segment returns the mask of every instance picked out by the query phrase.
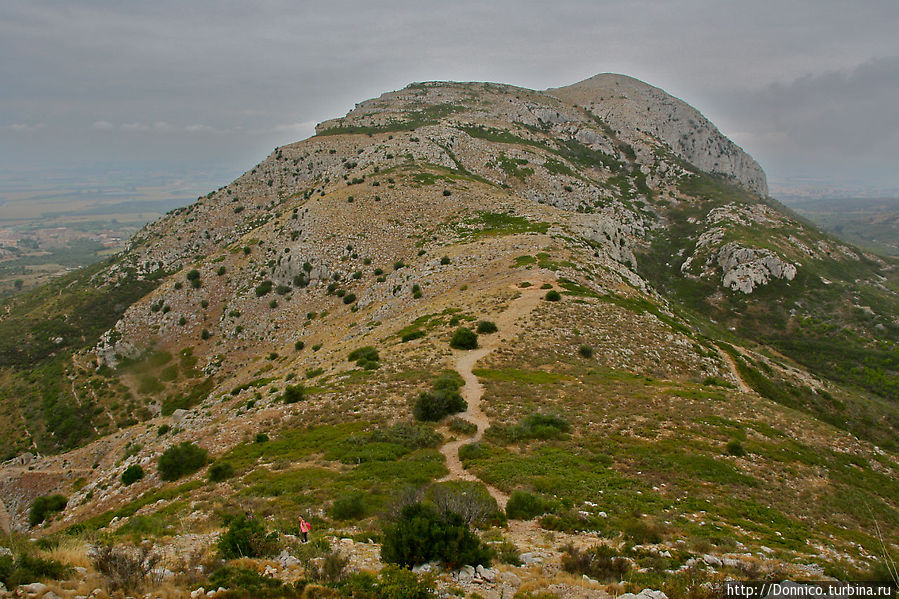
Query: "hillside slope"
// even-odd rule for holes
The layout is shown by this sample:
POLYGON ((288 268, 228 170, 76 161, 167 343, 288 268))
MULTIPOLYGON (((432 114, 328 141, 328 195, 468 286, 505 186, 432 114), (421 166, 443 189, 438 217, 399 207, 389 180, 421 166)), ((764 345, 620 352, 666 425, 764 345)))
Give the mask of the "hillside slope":
MULTIPOLYGON (((253 509, 276 531, 290 532, 298 512, 315 515, 317 529, 376 537, 381 513, 405 488, 465 482, 504 501, 517 492, 533 496, 540 525, 580 544, 601 539, 651 545, 676 557, 634 570, 634 583, 650 584, 708 552, 730 557, 732 574, 761 559, 803 576, 866 572, 878 562, 877 526, 892 544, 899 538, 897 284, 895 264, 843 244, 794 218, 766 196, 765 175, 757 164, 690 106, 646 84, 621 76, 601 75, 575 85, 543 92, 485 83, 420 83, 360 104, 345 117, 321 123, 314 137, 278 149, 236 181, 145 227, 114 260, 5 302, 0 324, 2 447, 9 460, 0 467, 0 492, 14 528, 27 530, 27 510, 37 496, 61 491, 69 503, 44 531, 104 529, 117 537, 210 546, 224 513, 253 509), (464 413, 476 429, 446 419, 409 428, 416 397, 448 377, 456 369, 476 410, 464 413), (154 464, 164 449, 182 441, 194 441, 235 470, 226 481, 206 482, 202 472, 177 483, 163 482, 154 464), (485 320, 502 325, 475 361, 448 344, 456 328, 485 320), (335 501, 358 492, 361 507, 350 519, 335 514, 335 501), (126 487, 119 476, 139 464, 147 476, 126 487)), ((505 531, 519 543, 533 543, 517 523, 505 531)), ((533 547, 550 562, 558 564, 558 550, 533 547)))

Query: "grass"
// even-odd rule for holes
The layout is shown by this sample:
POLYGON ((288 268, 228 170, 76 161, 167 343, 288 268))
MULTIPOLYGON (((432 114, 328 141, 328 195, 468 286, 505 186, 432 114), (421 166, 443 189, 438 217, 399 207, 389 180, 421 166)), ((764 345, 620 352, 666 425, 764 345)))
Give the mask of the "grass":
POLYGON ((477 216, 466 221, 468 225, 475 227, 474 231, 467 233, 476 238, 481 237, 514 235, 534 232, 544 234, 549 230, 549 223, 533 222, 522 216, 517 216, 505 213, 498 213, 481 211, 477 216))
POLYGON ((487 369, 477 368, 472 371, 478 377, 487 380, 503 382, 515 382, 529 384, 552 384, 571 379, 566 375, 539 370, 503 369, 487 369))

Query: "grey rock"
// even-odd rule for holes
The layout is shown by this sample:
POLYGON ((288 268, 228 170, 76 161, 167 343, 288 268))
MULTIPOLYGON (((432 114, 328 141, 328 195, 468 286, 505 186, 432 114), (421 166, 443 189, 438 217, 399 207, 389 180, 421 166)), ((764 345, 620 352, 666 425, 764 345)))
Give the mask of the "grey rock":
POLYGON ((47 591, 42 597, 42 599, 61 599, 59 595, 58 595, 52 591, 47 591))
POLYGON ((36 595, 40 595, 44 593, 48 589, 47 585, 39 582, 21 585, 17 588, 25 593, 36 595))
POLYGON ((496 575, 494 571, 488 568, 486 568, 482 565, 478 565, 476 568, 476 572, 478 576, 488 582, 494 582, 496 579, 496 575))
POLYGON ((172 414, 173 424, 180 424, 189 413, 189 411, 184 409, 176 409, 172 414))
POLYGON ((709 554, 703 554, 702 559, 707 565, 712 566, 722 566, 722 560, 716 556, 709 554))
POLYGON ((466 583, 471 582, 474 578, 476 571, 472 566, 466 565, 461 568, 456 575, 456 580, 461 583, 466 583))

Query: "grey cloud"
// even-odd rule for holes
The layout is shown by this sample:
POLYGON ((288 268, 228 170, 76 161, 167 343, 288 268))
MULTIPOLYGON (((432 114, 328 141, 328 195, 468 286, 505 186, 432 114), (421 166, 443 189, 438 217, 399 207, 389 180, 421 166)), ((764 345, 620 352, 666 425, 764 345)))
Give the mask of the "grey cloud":
POLYGON ((0 162, 34 168, 59 162, 125 160, 137 170, 143 161, 171 160, 200 169, 221 165, 237 174, 275 147, 312 134, 312 123, 343 114, 358 102, 415 81, 436 79, 501 81, 538 89, 571 83, 600 72, 623 72, 657 85, 698 107, 761 160, 764 168, 789 175, 802 161, 785 160, 786 153, 807 155, 809 170, 818 162, 833 164, 843 153, 863 154, 869 146, 897 158, 889 127, 876 127, 895 118, 895 90, 877 77, 897 79, 893 57, 899 56, 899 4, 893 0, 860 0, 850 6, 839 0, 762 0, 740 3, 711 0, 561 0, 551 3, 517 0, 439 2, 432 0, 338 0, 322 3, 271 0, 249 3, 218 1, 127 3, 109 0, 10 1, 0 4, 0 82, 0 162), (847 143, 825 147, 828 137, 820 125, 843 114, 851 117, 838 133, 847 143), (44 130, 13 130, 11 126, 46 123, 44 130))

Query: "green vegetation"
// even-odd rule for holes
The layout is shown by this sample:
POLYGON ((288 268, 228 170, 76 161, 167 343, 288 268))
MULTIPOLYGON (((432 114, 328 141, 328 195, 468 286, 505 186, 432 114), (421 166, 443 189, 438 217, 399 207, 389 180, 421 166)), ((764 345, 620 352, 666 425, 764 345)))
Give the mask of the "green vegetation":
POLYGON ((552 302, 556 302, 561 300, 561 295, 558 291, 553 289, 547 292, 545 296, 545 300, 552 302))
POLYGON ((377 369, 380 365, 380 356, 378 350, 371 346, 365 346, 352 351, 348 356, 348 360, 356 363, 357 366, 366 370, 372 370, 377 369))
POLYGON ((611 547, 604 545, 597 545, 584 550, 568 545, 562 557, 562 569, 568 573, 584 575, 601 582, 615 582, 623 579, 630 569, 630 562, 625 558, 621 556, 611 547))
POLYGON ((211 465, 208 471, 208 477, 211 482, 220 482, 231 478, 235 473, 234 467, 230 462, 224 461, 220 461, 211 465))
MULTIPOLYGON (((452 103, 426 106, 418 110, 405 112, 402 119, 398 119, 381 126, 371 126, 339 125, 317 133, 317 136, 343 135, 350 134, 363 134, 368 135, 382 133, 412 131, 420 127, 436 124, 442 119, 454 113, 465 110, 464 106, 452 103)), ((337 119, 342 123, 344 119, 337 119)))
POLYGON ((476 332, 479 334, 489 334, 497 332, 498 330, 497 326, 494 322, 485 320, 478 321, 476 332))
POLYGON ((303 385, 287 385, 284 390, 281 397, 282 401, 286 404, 293 404, 304 400, 306 391, 303 385))
POLYGON ((176 446, 168 447, 159 458, 157 467, 161 480, 172 481, 195 472, 207 464, 208 452, 190 442, 185 441, 176 446))
POLYGON ((49 517, 65 509, 68 502, 67 498, 60 494, 54 494, 52 495, 43 495, 36 498, 30 507, 28 517, 30 526, 35 526, 42 523, 49 517))
POLYGON ((143 469, 140 465, 136 464, 131 466, 130 466, 122 473, 121 478, 122 483, 127 486, 132 484, 143 478, 145 473, 143 469))
POLYGON ((530 493, 516 489, 510 496, 506 508, 506 515, 510 519, 530 520, 547 512, 551 511, 548 503, 539 497, 530 493))
POLYGON ((65 579, 71 575, 71 569, 58 561, 37 556, 30 551, 18 549, 12 553, 5 555, 0 555, 0 582, 11 591, 22 585, 40 581, 65 579))
POLYGON ((277 533, 270 533, 266 531, 264 526, 255 518, 243 514, 239 514, 228 521, 228 529, 220 538, 217 544, 220 554, 226 559, 230 559, 242 557, 266 557, 274 555, 278 548, 277 539, 277 533))
POLYGON ((438 421, 450 414, 461 412, 467 409, 467 404, 460 394, 459 390, 464 383, 460 376, 455 371, 447 371, 435 379, 432 390, 420 392, 413 406, 413 415, 417 421, 438 421))
POLYGON ((549 223, 533 222, 522 216, 516 216, 506 213, 478 212, 477 217, 467 220, 466 224, 476 228, 471 234, 476 238, 486 236, 498 236, 522 234, 533 232, 545 234, 549 228, 549 223))
POLYGON ((459 515, 452 512, 440 513, 428 505, 420 503, 414 503, 403 508, 398 519, 385 527, 381 550, 381 558, 384 562, 410 567, 434 560, 439 561, 446 569, 455 569, 467 564, 482 564, 488 567, 492 557, 490 552, 470 530, 459 515))
POLYGON ((455 349, 470 350, 478 348, 478 335, 470 329, 466 327, 459 327, 454 332, 450 342, 450 346, 455 349))

